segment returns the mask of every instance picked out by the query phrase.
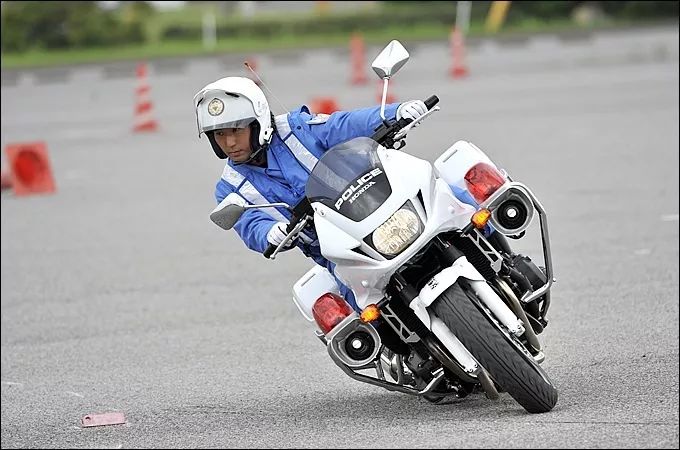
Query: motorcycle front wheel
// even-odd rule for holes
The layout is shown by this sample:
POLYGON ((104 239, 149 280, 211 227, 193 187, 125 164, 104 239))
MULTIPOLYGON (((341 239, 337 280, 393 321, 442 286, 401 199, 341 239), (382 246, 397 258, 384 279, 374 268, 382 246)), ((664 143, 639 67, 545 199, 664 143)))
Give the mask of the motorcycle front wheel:
POLYGON ((441 319, 489 373, 493 379, 523 407, 530 413, 539 413, 551 411, 558 399, 558 393, 547 375, 521 343, 490 316, 489 312, 481 305, 472 291, 462 287, 458 282, 450 287, 432 304, 431 308, 435 315, 441 319))

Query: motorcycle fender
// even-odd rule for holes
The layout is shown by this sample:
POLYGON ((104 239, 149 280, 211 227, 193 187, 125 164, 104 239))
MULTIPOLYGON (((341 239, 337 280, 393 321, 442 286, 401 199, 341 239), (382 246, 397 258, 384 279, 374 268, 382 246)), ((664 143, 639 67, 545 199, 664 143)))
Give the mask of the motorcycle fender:
POLYGON ((455 283, 460 276, 472 280, 484 280, 477 270, 467 261, 466 257, 463 256, 455 261, 453 265, 443 270, 434 276, 421 290, 419 295, 413 299, 409 306, 428 329, 432 329, 432 325, 430 315, 427 309, 444 291, 455 283))
POLYGON ((417 317, 421 320, 426 327, 431 330, 432 328, 431 319, 428 311, 426 306, 421 302, 419 297, 415 297, 411 302, 409 306, 415 313, 417 317))
POLYGON ((459 277, 463 277, 469 280, 478 281, 485 281, 483 277, 468 261, 465 256, 461 256, 449 267, 444 269, 427 282, 425 286, 421 289, 419 296, 419 301, 423 306, 428 307, 447 289, 455 283, 459 277))
POLYGON ((522 322, 498 296, 488 284, 481 274, 467 261, 466 256, 462 256, 455 261, 453 265, 443 270, 433 277, 421 290, 419 294, 411 303, 411 307, 426 326, 431 329, 431 322, 426 308, 430 306, 442 293, 456 282, 459 277, 466 278, 479 298, 493 313, 500 322, 504 324, 509 331, 516 335, 520 335, 525 332, 522 322), (427 314, 427 320, 423 320, 427 314))

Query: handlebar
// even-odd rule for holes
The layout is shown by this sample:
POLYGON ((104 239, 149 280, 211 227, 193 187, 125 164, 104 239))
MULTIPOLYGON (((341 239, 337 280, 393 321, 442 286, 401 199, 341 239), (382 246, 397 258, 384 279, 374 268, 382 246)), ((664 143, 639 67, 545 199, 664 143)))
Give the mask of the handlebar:
MULTIPOLYGON (((292 208, 292 217, 290 222, 286 228, 286 234, 288 235, 293 232, 301 221, 303 219, 312 213, 312 209, 311 204, 306 196, 303 196, 299 202, 292 208)), ((273 255, 279 246, 270 243, 263 253, 263 256, 268 259, 273 255)), ((304 224, 300 226, 303 228, 304 224)))
MULTIPOLYGON (((275 245, 270 243, 263 254, 265 258, 269 259, 274 252, 275 252, 279 245, 275 245)), ((286 234, 290 234, 292 232, 296 225, 298 221, 296 220, 292 220, 288 225, 286 228, 286 234)))
MULTIPOLYGON (((394 147, 394 137, 398 131, 410 124, 413 121, 410 119, 402 118, 393 123, 394 124, 383 123, 376 129, 374 134, 371 138, 382 145, 389 148, 394 147)), ((430 110, 439 102, 439 98, 435 95, 433 95, 424 100, 426 108, 430 110)))

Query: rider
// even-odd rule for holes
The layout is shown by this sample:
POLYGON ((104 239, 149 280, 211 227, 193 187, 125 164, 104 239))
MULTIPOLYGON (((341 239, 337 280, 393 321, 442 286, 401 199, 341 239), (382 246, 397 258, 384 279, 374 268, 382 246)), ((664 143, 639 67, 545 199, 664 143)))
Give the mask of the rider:
MULTIPOLYGON (((311 170, 322 155, 334 145, 362 136, 370 137, 381 123, 380 106, 330 114, 312 114, 305 105, 286 114, 274 116, 262 91, 251 79, 240 77, 225 77, 205 86, 194 97, 194 105, 197 118, 199 137, 205 133, 218 159, 227 159, 221 178, 216 185, 215 196, 218 204, 230 193, 236 192, 251 204, 282 202, 295 206, 305 194, 305 186, 311 170)), ((235 229, 248 248, 263 254, 270 244, 278 245, 284 240, 291 213, 285 208, 247 209, 235 224, 235 229)), ((354 309, 359 311, 352 292, 334 274, 335 265, 321 255, 319 244, 313 230, 305 230, 299 239, 292 244, 335 276, 343 296, 354 309)), ((385 105, 386 120, 416 119, 428 111, 421 99, 385 105)))

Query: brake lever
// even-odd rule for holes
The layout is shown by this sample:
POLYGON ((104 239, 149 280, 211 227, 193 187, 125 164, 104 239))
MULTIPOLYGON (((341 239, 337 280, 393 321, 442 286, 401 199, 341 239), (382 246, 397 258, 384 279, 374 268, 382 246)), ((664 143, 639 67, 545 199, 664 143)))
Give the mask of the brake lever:
POLYGON ((433 108, 429 110, 424 114, 417 119, 413 121, 403 128, 396 133, 393 140, 396 141, 403 139, 410 130, 417 125, 422 122, 422 121, 433 113, 442 109, 438 106, 434 106, 433 108))
POLYGON ((309 219, 309 215, 300 220, 290 233, 288 233, 281 243, 277 247, 269 258, 269 259, 274 260, 276 256, 281 250, 283 248, 292 240, 294 236, 297 236, 300 232, 306 225, 309 219))

